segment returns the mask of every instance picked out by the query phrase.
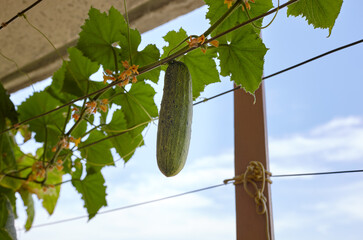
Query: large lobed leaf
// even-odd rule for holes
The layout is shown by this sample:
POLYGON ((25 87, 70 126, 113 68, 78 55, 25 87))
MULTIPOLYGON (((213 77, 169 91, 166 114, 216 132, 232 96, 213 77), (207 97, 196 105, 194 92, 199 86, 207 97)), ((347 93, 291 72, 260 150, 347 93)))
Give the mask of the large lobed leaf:
MULTIPOLYGON (((143 136, 140 134, 132 134, 133 129, 129 129, 127 126, 127 122, 125 118, 124 114, 122 110, 116 110, 113 115, 113 117, 111 121, 104 129, 108 136, 113 137, 110 139, 118 154, 123 158, 125 162, 129 160, 133 155, 137 147, 141 146, 143 143, 143 136)), ((147 124, 139 126, 140 129, 144 129, 147 124)))
POLYGON ((103 206, 107 206, 106 195, 106 186, 104 186, 105 181, 101 173, 102 172, 98 172, 93 174, 89 174, 82 180, 72 180, 72 183, 79 193, 81 194, 84 201, 84 207, 86 208, 89 215, 89 219, 93 218, 97 213, 99 209, 103 206))
MULTIPOLYGON (((212 34, 214 36, 231 28, 235 26, 240 23, 247 21, 248 19, 246 12, 242 10, 242 7, 238 7, 238 8, 234 10, 232 14, 226 19, 217 27, 212 34)), ((226 5, 223 0, 204 0, 209 7, 206 16, 206 18, 210 20, 210 24, 213 24, 228 11, 227 3, 226 5)), ((251 8, 248 12, 251 18, 258 16, 266 12, 273 7, 272 0, 256 0, 255 3, 251 2, 250 3, 251 8)), ((254 22, 257 26, 261 26, 262 20, 254 22)), ((254 29, 258 32, 259 32, 259 29, 254 29)))
MULTIPOLYGON (((159 60, 160 54, 159 50, 155 45, 149 44, 141 51, 137 51, 133 53, 133 64, 141 66, 145 66, 158 60, 159 60)), ((138 81, 149 80, 150 80, 155 83, 157 83, 159 79, 160 73, 161 68, 159 67, 150 71, 137 76, 138 81)))
MULTIPOLYGON (((98 9, 91 8, 89 12, 89 18, 82 27, 82 30, 79 35, 80 37, 77 46, 84 54, 88 58, 102 65, 104 69, 117 70, 123 71, 121 61, 127 60, 131 63, 136 65, 143 66, 147 65, 158 60, 160 56, 159 50, 155 45, 149 44, 143 50, 139 51, 138 48, 141 41, 141 35, 137 30, 133 29, 128 30, 127 24, 121 13, 112 6, 108 13, 101 13, 98 9), (129 40, 131 45, 129 47, 129 40)), ((158 80, 160 72, 160 68, 157 68, 149 72, 139 75, 138 80, 140 81, 148 79, 156 83, 158 80)))
POLYGON ((10 97, 7 93, 2 84, 0 82, 0 130, 3 130, 5 127, 5 119, 8 118, 14 125, 18 120, 18 113, 17 113, 14 105, 10 99, 10 97))
POLYGON ((75 48, 68 49, 70 61, 65 63, 64 71, 65 69, 62 91, 63 92, 69 93, 79 97, 84 95, 89 92, 89 77, 93 74, 98 71, 99 65, 95 62, 93 62, 88 58, 83 55, 82 52, 75 48))
POLYGON ((233 80, 236 85, 241 85, 247 92, 254 93, 258 88, 262 80, 264 60, 264 56, 267 51, 267 49, 260 38, 254 31, 251 26, 246 26, 235 31, 231 35, 231 42, 228 44, 221 44, 218 49, 221 71, 221 75, 226 76, 231 76, 231 80, 233 80))
POLYGON ((81 153, 81 156, 85 159, 86 159, 88 164, 98 167, 102 167, 108 165, 112 165, 114 164, 112 155, 110 150, 112 147, 110 140, 102 140, 106 137, 102 132, 98 131, 92 131, 87 140, 79 144, 79 148, 81 153), (89 145, 89 144, 93 144, 93 145, 89 145))
MULTIPOLYGON (((63 172, 58 170, 55 168, 52 170, 48 170, 47 173, 47 179, 45 183, 47 186, 54 185, 56 185, 53 187, 45 188, 40 185, 40 184, 32 182, 25 182, 20 191, 26 191, 30 193, 34 193, 42 202, 43 207, 46 209, 49 215, 53 214, 55 208, 58 200, 59 198, 60 189, 60 185, 59 185, 62 181, 63 172)), ((33 204, 30 202, 28 202, 28 208, 33 206, 29 205, 29 204, 33 204)), ((31 201, 29 196, 25 196, 30 201, 31 201)), ((27 211, 31 211, 31 209, 27 209, 27 211)), ((24 203, 26 203, 25 200, 24 203)))
MULTIPOLYGON (((213 58, 218 57, 214 51, 208 50, 204 54, 200 49, 196 49, 181 57, 179 60, 185 63, 187 66, 191 75, 192 80, 193 98, 194 99, 200 96, 200 93, 204 91, 205 87, 206 86, 212 83, 220 82, 219 74, 216 67, 216 64, 213 58)), ((167 32, 168 34, 164 36, 164 40, 170 44, 163 48, 164 52, 162 58, 166 57, 172 49, 172 53, 188 45, 185 42, 178 47, 177 46, 184 40, 186 39, 187 35, 184 29, 180 28, 178 32, 174 31, 167 32), (173 48, 177 47, 176 49, 173 48)))
MULTIPOLYGON (((39 142, 44 142, 47 138, 48 147, 52 148, 59 140, 59 137, 62 133, 62 129, 64 125, 66 113, 65 114, 66 109, 62 109, 33 120, 29 122, 29 129, 35 133, 35 140, 39 142)), ((23 121, 35 116, 39 115, 54 109, 62 104, 61 102, 52 97, 50 94, 45 91, 35 93, 24 102, 18 107, 18 111, 20 115, 20 120, 23 121)))
MULTIPOLYGON (((121 93, 122 94, 115 99, 115 103, 121 106, 121 110, 123 111, 125 118, 127 122, 127 127, 130 128, 134 127, 138 125, 153 120, 151 119, 158 116, 158 112, 157 107, 154 101, 155 91, 150 85, 143 82, 139 82, 132 85, 131 89, 127 92, 121 93)), ((141 132, 141 130, 138 130, 137 133, 141 132)))
POLYGON ((25 224, 25 228, 27 231, 30 230, 31 227, 33 222, 35 213, 34 204, 33 198, 31 194, 27 191, 22 190, 20 193, 22 199, 25 207, 26 207, 27 219, 25 224))
POLYGON ((112 7, 109 11, 109 14, 105 13, 101 13, 98 9, 91 8, 89 12, 89 19, 86 20, 79 35, 80 37, 77 46, 85 55, 86 57, 103 65, 105 69, 115 70, 115 65, 114 56, 120 52, 120 49, 115 47, 114 43, 122 43, 127 42, 127 38, 124 34, 127 30, 127 25, 122 15, 119 11, 112 7))
MULTIPOLYGON (((119 62, 127 60, 130 64, 137 65, 140 67, 156 62, 160 58, 160 54, 159 50, 156 46, 152 44, 148 44, 143 50, 139 51, 139 46, 141 42, 141 36, 138 30, 134 29, 130 29, 130 37, 129 35, 130 43, 130 48, 128 45, 128 41, 120 43, 122 49, 119 62)), ((155 83, 157 83, 159 79, 160 71, 160 66, 150 71, 142 74, 137 77, 138 81, 149 80, 155 83)), ((128 32, 124 34, 128 37, 128 32)))
POLYGON ((343 0, 301 0, 289 6, 288 5, 287 16, 297 16, 301 15, 301 16, 305 17, 309 24, 312 24, 316 28, 329 28, 329 36, 331 35, 332 29, 338 16, 340 12, 341 7, 343 3, 343 0))
POLYGON ((137 147, 143 146, 143 140, 142 131, 154 118, 158 116, 158 110, 154 101, 155 91, 150 85, 143 82, 139 82, 132 85, 130 91, 126 92, 120 92, 120 95, 114 99, 114 103, 120 105, 121 109, 114 112, 111 122, 106 126, 104 128, 112 143, 119 155, 127 162, 133 155, 137 147))

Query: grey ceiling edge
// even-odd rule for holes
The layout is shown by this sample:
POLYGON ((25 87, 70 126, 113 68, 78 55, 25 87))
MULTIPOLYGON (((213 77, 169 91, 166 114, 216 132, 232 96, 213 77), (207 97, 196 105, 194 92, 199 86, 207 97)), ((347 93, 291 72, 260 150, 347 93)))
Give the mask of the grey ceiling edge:
MULTIPOLYGON (((142 33, 152 29, 169 21, 177 17, 185 14, 205 4, 203 0, 176 0, 172 1, 168 0, 158 0, 160 1, 151 0, 129 11, 130 26, 138 28, 137 29, 142 33), (159 14, 162 13, 169 13, 167 14, 159 14)), ((68 48, 76 45, 78 39, 75 39, 70 42, 65 43, 65 44, 57 49, 58 53, 54 51, 39 59, 35 59, 30 63, 16 70, 7 74, 3 77, 0 80, 9 93, 12 93, 19 90, 50 77, 61 66, 62 58, 67 58, 67 50, 68 48), (59 56, 59 52, 62 57, 59 56)))

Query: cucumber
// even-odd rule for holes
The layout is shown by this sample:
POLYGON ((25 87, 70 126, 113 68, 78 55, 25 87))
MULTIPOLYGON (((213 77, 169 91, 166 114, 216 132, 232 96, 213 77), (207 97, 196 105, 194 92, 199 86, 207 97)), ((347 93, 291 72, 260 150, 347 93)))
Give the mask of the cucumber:
POLYGON ((174 176, 180 172, 184 166, 187 158, 190 143, 193 108, 192 89, 192 80, 188 68, 184 63, 176 61, 172 61, 167 68, 165 75, 163 95, 160 110, 157 137, 157 163, 160 170, 166 177, 174 176))

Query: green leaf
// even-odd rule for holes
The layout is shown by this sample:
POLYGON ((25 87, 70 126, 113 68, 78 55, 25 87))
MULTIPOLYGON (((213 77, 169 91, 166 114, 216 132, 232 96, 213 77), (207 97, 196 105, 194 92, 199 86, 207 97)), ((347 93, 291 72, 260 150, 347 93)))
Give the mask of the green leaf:
POLYGON ((16 232, 14 224, 14 220, 15 220, 11 202, 10 201, 7 197, 5 193, 0 193, 0 239, 16 239, 16 232))
POLYGON ((15 107, 11 100, 10 101, 10 96, 9 96, 1 83, 0 84, 0 130, 3 130, 5 127, 5 118, 7 118, 14 124, 18 122, 18 114, 15 109, 15 107))
MULTIPOLYGON (((116 110, 113 114, 112 120, 104 129, 108 136, 112 136, 117 135, 117 136, 110 139, 117 152, 124 160, 126 162, 132 157, 137 147, 141 146, 143 142, 143 136, 140 134, 134 136, 129 133, 133 130, 127 128, 127 122, 124 114, 122 110, 116 110)), ((147 124, 140 126, 142 130, 147 124)))
POLYGON ((163 37, 164 39, 168 44, 168 46, 164 46, 163 49, 163 53, 161 57, 162 58, 164 58, 176 52, 186 46, 187 46, 187 42, 183 42, 188 36, 186 32, 183 28, 180 28, 178 32, 174 31, 175 30, 170 31, 163 37), (181 44, 180 45, 180 46, 177 45, 181 44))
POLYGON ((82 164, 80 159, 76 159, 74 162, 74 166, 73 164, 74 169, 71 173, 72 177, 73 180, 78 179, 78 181, 81 177, 83 172, 83 164, 82 164))
POLYGON ((191 52, 190 52, 180 59, 187 65, 192 78, 193 100, 200 96, 200 93, 204 91, 205 86, 216 82, 220 82, 219 74, 217 68, 216 64, 213 58, 217 57, 216 53, 211 50, 207 50, 205 54, 199 49, 197 49, 191 52))
MULTIPOLYGON (((130 39, 131 47, 132 65, 139 65, 139 67, 145 66, 154 62, 158 61, 160 57, 160 53, 158 48, 152 44, 147 45, 143 50, 139 51, 138 48, 141 42, 141 36, 137 29, 130 29, 130 39)), ((149 80, 154 81, 152 82, 157 83, 159 78, 160 72, 160 66, 150 71, 137 76, 138 81, 149 80)), ((128 41, 120 44, 123 50, 120 57, 122 61, 127 60, 131 64, 129 47, 128 46, 128 41)), ((124 34, 127 36, 127 32, 124 34)))
POLYGON ((75 48, 68 49, 70 61, 65 63, 66 68, 62 90, 64 92, 72 94, 76 96, 82 96, 87 94, 89 78, 91 75, 98 71, 99 65, 95 62, 93 62, 86 57, 82 55, 82 52, 75 48))
MULTIPOLYGON (((89 92, 94 92, 107 86, 108 85, 102 82, 90 81, 89 82, 89 92)), ((115 94, 115 90, 111 88, 112 89, 107 89, 106 91, 102 93, 102 98, 100 99, 109 98, 115 94)))
MULTIPOLYGON (((43 194, 41 198, 43 199, 42 204, 49 214, 52 215, 56 206, 57 202, 59 198, 60 189, 61 185, 57 185, 54 187, 49 187, 46 191, 42 191, 43 194)), ((48 171, 46 184, 51 185, 60 184, 62 181, 62 177, 63 173, 55 168, 51 171, 48 171)))
POLYGON ((233 32, 231 36, 231 40, 230 44, 221 44, 218 49, 221 71, 221 76, 226 76, 231 75, 231 79, 238 85, 241 85, 247 92, 254 93, 258 88, 262 80, 264 59, 267 49, 259 37, 252 28, 252 26, 246 26, 233 32))
POLYGON ((111 122, 104 129, 107 133, 108 136, 117 135, 121 132, 127 130, 127 132, 115 137, 111 138, 112 143, 119 155, 126 161, 130 159, 134 153, 135 149, 143 145, 143 137, 141 133, 146 126, 151 122, 154 117, 158 116, 158 110, 154 100, 155 90, 149 85, 144 82, 137 82, 139 83, 133 84, 129 92, 121 92, 119 96, 114 98, 114 103, 115 103, 121 106, 121 110, 115 112, 111 122))
MULTIPOLYGON (((149 44, 142 51, 138 52, 134 55, 133 60, 135 65, 144 66, 145 66, 154 62, 158 61, 160 57, 160 52, 158 48, 155 45, 149 44)), ((141 74, 137 76, 138 81, 149 80, 150 80, 155 83, 157 83, 159 79, 160 73, 161 68, 159 67, 148 72, 141 74)))
MULTIPOLYGON (((18 146, 14 146, 13 150, 15 155, 16 163, 18 168, 24 168, 28 167, 30 168, 13 175, 23 178, 26 178, 31 171, 31 167, 35 161, 33 156, 30 155, 32 154, 24 154, 20 149, 18 146)), ((24 181, 24 180, 15 179, 15 178, 3 176, 5 177, 1 178, 0 185, 4 187, 5 188, 0 188, 1 192, 4 192, 4 189, 11 189, 12 191, 16 191, 20 188, 24 181)), ((8 197, 10 199, 9 194, 8 197)))
POLYGON ((0 194, 4 194, 9 201, 10 204, 13 210, 15 216, 16 214, 16 200, 15 191, 13 189, 5 188, 0 186, 0 194))
POLYGON ((74 99, 74 95, 66 92, 62 90, 64 83, 65 77, 69 61, 63 61, 61 68, 60 68, 53 74, 52 79, 52 84, 46 88, 46 90, 51 96, 59 101, 64 104, 65 104, 74 99))
POLYGON ((94 143, 105 138, 106 137, 102 132, 98 131, 92 131, 87 140, 86 141, 79 144, 79 149, 81 153, 81 156, 86 159, 88 164, 102 167, 108 165, 113 165, 114 163, 112 155, 110 151, 112 147, 110 140, 105 140, 101 141, 96 144, 86 147, 86 145, 94 143))
POLYGON ((315 28, 320 28, 329 29, 329 36, 331 35, 332 29, 339 14, 344 0, 301 0, 289 6, 288 5, 287 14, 289 16, 301 16, 305 17, 308 22, 308 24, 312 24, 315 28))
POLYGON ((31 194, 27 191, 21 190, 23 191, 19 191, 20 194, 23 201, 24 205, 26 208, 27 215, 27 219, 25 224, 25 228, 27 231, 30 230, 31 227, 33 222, 35 213, 34 204, 33 198, 31 194))
POLYGON ((23 186, 23 190, 32 193, 36 194, 38 198, 42 200, 42 204, 43 206, 47 211, 49 215, 53 214, 56 205, 59 198, 60 189, 60 185, 58 185, 62 182, 62 178, 63 172, 58 170, 55 168, 52 170, 48 170, 47 173, 47 179, 45 183, 45 184, 50 187, 44 187, 39 184, 32 182, 24 182, 23 186), (54 185, 56 186, 51 186, 54 185))
POLYGON ((94 217, 102 206, 107 206, 106 197, 106 186, 104 186, 105 181, 101 173, 99 172, 93 174, 89 174, 82 180, 73 180, 72 183, 78 192, 82 195, 82 199, 84 200, 84 207, 86 208, 89 215, 89 220, 94 217))
MULTIPOLYGON (((29 122, 29 129, 35 133, 35 140, 39 142, 44 142, 47 135, 47 143, 50 150, 59 140, 59 136, 62 134, 62 130, 66 116, 66 109, 61 109, 54 112, 33 120, 29 122)), ((44 113, 54 109, 62 104, 60 102, 52 97, 45 91, 42 92, 33 93, 35 94, 30 97, 18 107, 18 111, 20 114, 20 120, 23 121, 33 117, 44 113)))
POLYGON ((14 151, 14 147, 16 146, 13 137, 8 133, 10 132, 7 132, 0 135, 0 170, 4 170, 5 169, 9 171, 9 170, 13 170, 17 169, 16 162, 14 151))
MULTIPOLYGON (((158 110, 156 105, 154 101, 155 90, 148 84, 144 82, 137 82, 139 83, 133 84, 129 92, 123 93, 114 100, 115 103, 121 106, 121 110, 123 111, 125 118, 127 122, 127 128, 131 128, 143 123, 147 122, 152 120, 152 118, 158 116, 158 110)), ((133 131, 130 133, 141 133, 143 128, 138 128, 137 131, 133 131)))
POLYGON ((79 35, 80 37, 77 46, 84 54, 86 57, 103 65, 104 69, 115 70, 115 54, 117 57, 122 49, 111 46, 115 43, 123 43, 127 42, 126 35, 122 34, 127 32, 127 25, 121 13, 113 7, 110 8, 108 16, 106 13, 102 13, 98 10, 92 7, 89 12, 89 19, 86 20, 79 35))
MULTIPOLYGON (((200 93, 204 91, 205 86, 211 83, 220 82, 219 74, 216 68, 216 64, 213 58, 217 57, 214 51, 208 50, 205 55, 200 49, 197 49, 192 51, 180 58, 180 61, 183 61, 187 66, 190 72, 192 78, 193 86, 193 97, 194 99, 200 96, 200 93)), ((164 52, 161 58, 165 58, 169 53, 172 50, 171 54, 187 46, 186 42, 179 44, 186 39, 188 35, 184 29, 180 28, 178 32, 174 31, 170 31, 163 37, 165 41, 170 45, 163 47, 164 52)))
POLYGON ((5 195, 1 193, 0 194, 0 228, 5 227, 8 217, 9 213, 7 207, 7 200, 5 195))
POLYGON ((80 122, 72 132, 71 135, 72 136, 77 139, 77 138, 82 137, 84 137, 82 136, 86 133, 87 127, 87 122, 84 120, 80 122))
POLYGON ((12 238, 6 229, 2 228, 0 228, 0 239, 3 240, 16 240, 12 238))
MULTIPOLYGON (((239 24, 249 20, 245 11, 242 10, 242 7, 239 7, 230 15, 215 29, 211 35, 214 36, 231 28, 239 24)), ((206 4, 209 6, 208 11, 205 17, 210 20, 210 24, 213 24, 225 14, 228 10, 227 4, 224 4, 224 1, 220 0, 217 1, 213 0, 205 0, 206 4)), ((248 12, 251 18, 253 18, 267 12, 267 11, 273 7, 272 0, 259 0, 254 2, 249 2, 251 8, 248 12)), ((262 24, 262 20, 260 20, 255 22, 255 26, 256 25, 260 27, 262 24)), ((259 29, 256 28, 255 31, 259 33, 259 29)))

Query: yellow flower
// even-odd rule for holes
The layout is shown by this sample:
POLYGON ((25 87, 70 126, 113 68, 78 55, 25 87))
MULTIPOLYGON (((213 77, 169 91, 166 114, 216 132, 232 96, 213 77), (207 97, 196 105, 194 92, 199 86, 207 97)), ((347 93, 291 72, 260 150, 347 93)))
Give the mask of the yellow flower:
POLYGON ((132 75, 132 71, 130 67, 129 69, 128 69, 124 71, 127 78, 128 77, 132 75))
POLYGON ((227 4, 227 7, 230 8, 232 6, 233 2, 233 0, 224 0, 224 4, 227 4))
POLYGON ((81 116, 77 113, 74 113, 72 116, 73 119, 74 117, 75 121, 78 121, 80 117, 81 116))
POLYGON ((132 83, 136 83, 137 81, 137 80, 136 76, 133 76, 132 79, 132 83))
POLYGON ((139 74, 138 69, 139 65, 132 65, 129 69, 135 74, 139 74))
POLYGON ((218 40, 214 40, 210 42, 209 43, 215 47, 218 47, 219 45, 219 41, 218 40))
POLYGON ((112 75, 113 74, 111 70, 107 69, 106 68, 105 73, 108 75, 112 75))
MULTIPOLYGON (((251 9, 251 5, 250 7, 249 1, 253 2, 254 3, 255 3, 254 0, 243 0, 245 5, 247 6, 245 7, 249 10, 251 9)), ((242 9, 244 12, 244 8, 242 5, 242 9)))
POLYGON ((101 102, 106 105, 109 103, 108 100, 109 99, 102 99, 101 102))
MULTIPOLYGON (((56 164, 60 166, 63 165, 63 161, 60 159, 59 158, 56 162, 56 164)), ((73 137, 70 138, 73 139, 73 137)))
POLYGON ((119 75, 118 79, 121 80, 119 79, 124 80, 126 77, 126 71, 124 71, 119 75))
POLYGON ((207 48, 204 44, 202 47, 201 45, 201 51, 205 54, 207 50, 207 48))
POLYGON ((62 137, 58 143, 58 145, 62 147, 63 148, 68 149, 69 147, 69 140, 67 136, 63 136, 65 137, 62 137))
POLYGON ((121 61, 124 68, 127 69, 130 67, 128 62, 126 59, 125 61, 121 61))
POLYGON ((192 38, 192 36, 190 36, 190 40, 188 41, 187 39, 187 42, 189 46, 189 48, 196 47, 198 47, 198 38, 192 38))
POLYGON ((190 48, 194 47, 198 47, 200 43, 202 45, 205 41, 205 37, 206 36, 202 35, 198 37, 194 37, 190 36, 189 40, 187 40, 187 42, 190 48))
POLYGON ((125 79, 122 83, 124 87, 125 86, 129 83, 129 78, 125 79))
POLYGON ((106 112, 107 112, 108 107, 106 106, 108 105, 100 105, 99 108, 101 111, 106 112))
POLYGON ((114 81, 115 79, 115 77, 104 75, 103 76, 103 82, 105 83, 109 80, 110 80, 114 81))
MULTIPOLYGON (((81 140, 81 137, 80 137, 76 139, 72 137, 70 139, 71 142, 75 143, 75 146, 78 146, 81 140)), ((60 165, 64 164, 63 163, 62 160, 58 159, 57 163, 57 165, 60 160, 60 165)))
POLYGON ((103 72, 103 82, 105 83, 109 80, 115 81, 116 80, 114 76, 113 75, 112 71, 111 71, 107 69, 106 69, 104 74, 103 72))
POLYGON ((198 43, 203 44, 205 42, 205 38, 204 34, 202 35, 199 37, 198 37, 197 41, 198 39, 198 43))

